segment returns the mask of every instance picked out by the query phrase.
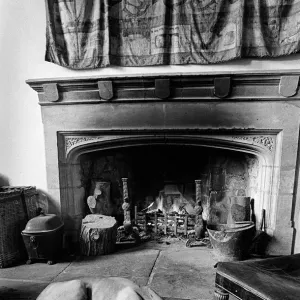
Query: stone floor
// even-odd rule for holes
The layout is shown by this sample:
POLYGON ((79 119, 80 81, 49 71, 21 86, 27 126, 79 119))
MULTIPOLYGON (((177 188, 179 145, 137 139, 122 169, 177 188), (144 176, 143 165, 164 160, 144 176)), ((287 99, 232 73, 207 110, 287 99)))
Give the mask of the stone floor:
POLYGON ((0 269, 0 300, 23 299, 31 300, 36 298, 39 293, 51 282, 68 280, 76 278, 87 277, 96 277, 100 278, 112 276, 124 277, 129 279, 142 286, 147 286, 154 290, 158 295, 165 299, 195 299, 204 300, 213 299, 213 292, 215 271, 214 266, 216 262, 212 254, 212 250, 205 247, 190 248, 186 248, 183 240, 174 242, 149 242, 134 248, 120 250, 110 255, 94 257, 86 257, 68 262, 61 262, 50 266, 44 263, 37 263, 30 265, 21 265, 14 267, 4 269, 0 269))

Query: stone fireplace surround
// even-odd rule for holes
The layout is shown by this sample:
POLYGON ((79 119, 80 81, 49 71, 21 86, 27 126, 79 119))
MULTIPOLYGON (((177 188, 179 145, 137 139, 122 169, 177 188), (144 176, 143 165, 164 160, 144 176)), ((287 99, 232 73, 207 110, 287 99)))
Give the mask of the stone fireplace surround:
POLYGON ((236 73, 232 74, 190 74, 135 76, 118 76, 44 79, 28 80, 27 83, 38 93, 45 133, 46 162, 48 191, 52 199, 49 211, 61 214, 65 222, 66 234, 76 240, 84 212, 83 203, 84 193, 79 176, 79 157, 84 154, 111 149, 151 145, 184 145, 232 150, 256 155, 261 162, 260 179, 255 207, 256 217, 259 221, 261 209, 265 207, 267 231, 273 237, 269 252, 273 254, 288 254, 300 248, 297 227, 299 210, 298 189, 298 159, 300 95, 298 93, 298 73, 236 73))

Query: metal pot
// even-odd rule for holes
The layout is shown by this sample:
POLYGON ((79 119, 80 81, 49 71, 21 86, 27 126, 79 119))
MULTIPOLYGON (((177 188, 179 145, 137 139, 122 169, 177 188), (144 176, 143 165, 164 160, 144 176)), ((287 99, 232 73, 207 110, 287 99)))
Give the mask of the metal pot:
POLYGON ((25 228, 22 232, 23 239, 25 244, 29 259, 28 258, 27 264, 31 264, 35 260, 47 260, 48 264, 53 264, 55 260, 59 257, 62 251, 63 233, 63 229, 64 225, 60 218, 53 214, 46 214, 42 212, 36 217, 29 220, 25 228))
POLYGON ((208 231, 211 244, 215 255, 219 261, 234 261, 246 259, 255 233, 255 226, 253 222, 249 221, 247 222, 238 222, 230 225, 224 224, 219 224, 215 225, 211 224, 206 227, 208 231))

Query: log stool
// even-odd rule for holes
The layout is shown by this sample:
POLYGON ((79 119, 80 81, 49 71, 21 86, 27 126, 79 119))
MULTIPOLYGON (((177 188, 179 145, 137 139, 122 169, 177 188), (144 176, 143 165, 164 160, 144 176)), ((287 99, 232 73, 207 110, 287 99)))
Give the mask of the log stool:
POLYGON ((97 214, 92 214, 86 216, 82 221, 81 231, 80 236, 80 244, 81 254, 88 256, 95 256, 99 255, 108 254, 114 251, 115 249, 117 230, 117 220, 113 217, 97 214))

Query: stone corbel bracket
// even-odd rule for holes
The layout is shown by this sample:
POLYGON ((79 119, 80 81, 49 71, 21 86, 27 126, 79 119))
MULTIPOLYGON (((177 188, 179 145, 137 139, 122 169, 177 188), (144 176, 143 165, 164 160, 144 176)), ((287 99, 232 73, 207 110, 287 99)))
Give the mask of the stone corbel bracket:
POLYGON ((165 99, 169 97, 170 95, 170 79, 155 79, 155 93, 156 97, 157 97, 161 99, 165 99))
POLYGON ((279 94, 283 96, 284 97, 291 97, 297 94, 298 89, 299 77, 300 76, 281 76, 280 82, 279 85, 279 94))
POLYGON ((47 84, 43 84, 44 96, 46 101, 53 102, 57 102, 59 99, 59 95, 57 83, 49 83, 47 84))
POLYGON ((98 85, 99 93, 100 98, 104 100, 111 100, 114 96, 113 88, 113 84, 112 81, 98 81, 98 85))
POLYGON ((214 95, 219 98, 224 98, 230 96, 231 90, 231 77, 218 77, 214 79, 214 95))

